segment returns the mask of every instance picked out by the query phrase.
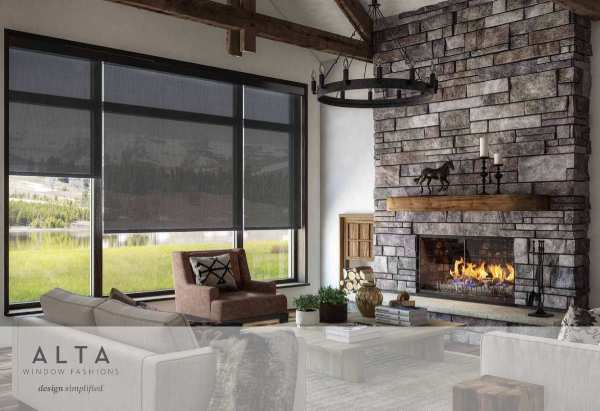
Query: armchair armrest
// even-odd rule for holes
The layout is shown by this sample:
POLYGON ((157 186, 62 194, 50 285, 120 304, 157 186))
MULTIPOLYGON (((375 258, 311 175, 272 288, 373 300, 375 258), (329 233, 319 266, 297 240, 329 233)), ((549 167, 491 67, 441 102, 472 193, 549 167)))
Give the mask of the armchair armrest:
POLYGON ((198 286, 200 285, 186 283, 175 288, 176 296, 175 300, 176 306, 176 311, 179 312, 204 317, 210 317, 210 312, 211 302, 219 298, 219 289, 215 287, 205 286, 198 286))
POLYGON ((251 280, 244 283, 244 289, 247 291, 261 293, 272 294, 276 294, 276 286, 275 282, 264 282, 251 280))

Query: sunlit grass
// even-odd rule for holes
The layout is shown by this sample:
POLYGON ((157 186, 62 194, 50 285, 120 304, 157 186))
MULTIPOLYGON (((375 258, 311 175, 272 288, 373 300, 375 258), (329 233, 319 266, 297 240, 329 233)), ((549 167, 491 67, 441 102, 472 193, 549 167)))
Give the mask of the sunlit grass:
MULTIPOLYGON (((85 246, 45 245, 39 246, 32 245, 28 247, 20 246, 9 249, 9 265, 10 281, 9 294, 11 303, 38 300, 40 295, 57 286, 81 294, 89 294, 90 290, 89 272, 90 260, 90 248, 85 246)), ((151 245, 106 248, 103 252, 103 290, 105 294, 113 287, 126 291, 145 291, 173 288, 171 265, 171 253, 175 251, 214 249, 228 249, 231 245, 224 243, 199 243, 197 244, 151 245)), ((288 273, 288 255, 285 241, 247 241, 245 246, 252 278, 260 280, 270 280, 286 278, 288 273)))

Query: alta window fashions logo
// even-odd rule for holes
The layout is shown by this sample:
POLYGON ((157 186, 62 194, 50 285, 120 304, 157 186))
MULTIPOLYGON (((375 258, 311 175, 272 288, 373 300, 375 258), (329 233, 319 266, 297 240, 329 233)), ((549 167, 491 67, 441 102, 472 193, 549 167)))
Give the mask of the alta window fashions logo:
POLYGON ((110 355, 103 346, 95 347, 91 347, 84 345, 79 345, 67 346, 59 345, 49 346, 38 345, 32 349, 31 360, 31 366, 26 368, 22 369, 22 375, 27 376, 80 376, 111 377, 120 375, 119 368, 113 366, 111 362, 110 355))
MULTIPOLYGON (((42 346, 38 346, 32 362, 32 364, 41 363, 48 364, 48 361, 43 349, 42 350, 42 346)), ((95 357, 94 364, 102 362, 110 365, 110 361, 103 346, 100 347, 95 357)), ((77 345, 79 346, 73 346, 73 349, 78 352, 78 364, 84 364, 84 354, 89 347, 87 346, 77 345)), ((69 361, 62 359, 61 354, 61 346, 56 346, 55 353, 55 364, 67 364, 69 361)))

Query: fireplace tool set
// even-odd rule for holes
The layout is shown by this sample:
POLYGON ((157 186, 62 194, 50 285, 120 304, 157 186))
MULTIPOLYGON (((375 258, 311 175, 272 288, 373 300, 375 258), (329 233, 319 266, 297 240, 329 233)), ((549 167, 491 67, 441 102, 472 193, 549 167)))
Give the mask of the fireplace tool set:
POLYGON ((552 317, 553 314, 545 312, 544 307, 544 267, 545 245, 544 240, 533 240, 531 252, 535 269, 534 286, 534 290, 528 294, 527 303, 528 306, 532 306, 537 299, 537 307, 536 311, 527 314, 532 317, 552 317), (537 250, 536 247, 536 242, 537 244, 537 250))

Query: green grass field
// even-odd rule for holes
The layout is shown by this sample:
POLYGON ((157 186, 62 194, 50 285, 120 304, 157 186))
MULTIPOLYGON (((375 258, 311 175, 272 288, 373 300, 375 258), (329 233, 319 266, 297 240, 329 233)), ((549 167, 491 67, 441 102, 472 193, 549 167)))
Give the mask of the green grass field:
MULTIPOLYGON (((40 295, 55 287, 60 287, 81 294, 89 294, 89 279, 90 251, 89 247, 80 246, 49 245, 49 246, 11 247, 9 252, 10 294, 10 303, 37 301, 40 295)), ((103 290, 105 294, 113 287, 126 291, 146 291, 172 288, 171 253, 177 251, 230 248, 230 244, 208 243, 195 244, 152 245, 105 248, 103 254, 103 290)), ((244 243, 252 278, 260 280, 270 280, 286 278, 288 270, 288 257, 284 241, 254 241, 244 243)))

